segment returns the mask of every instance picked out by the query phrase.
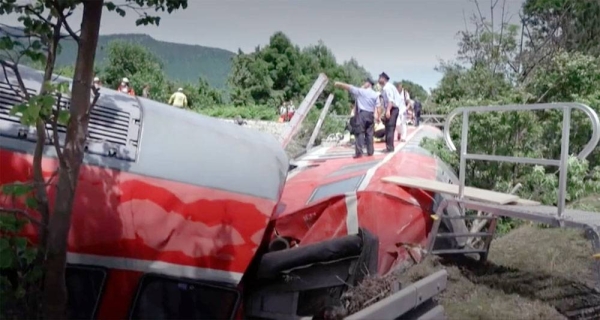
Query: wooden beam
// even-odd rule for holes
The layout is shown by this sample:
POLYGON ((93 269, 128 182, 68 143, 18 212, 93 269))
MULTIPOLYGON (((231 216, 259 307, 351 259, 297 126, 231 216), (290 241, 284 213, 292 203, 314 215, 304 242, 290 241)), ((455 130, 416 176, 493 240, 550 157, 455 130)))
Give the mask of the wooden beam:
POLYGON ((281 145, 285 148, 289 143, 300 128, 303 121, 308 113, 315 103, 318 97, 322 92, 327 84, 329 80, 325 74, 321 72, 308 93, 294 114, 291 120, 286 127, 280 138, 281 145))
MULTIPOLYGON (((428 191, 449 194, 455 196, 459 196, 459 186, 454 184, 444 183, 434 180, 430 180, 419 178, 394 176, 382 177, 382 181, 398 185, 399 186, 420 189, 428 191)), ((464 196, 469 199, 502 205, 518 202, 520 200, 519 196, 482 189, 470 187, 465 187, 464 196)))
POLYGON ((334 94, 330 94, 327 99, 324 107, 316 124, 312 134, 307 144, 306 149, 307 152, 313 147, 317 137, 324 122, 324 120, 328 113, 330 107, 334 98, 334 94))

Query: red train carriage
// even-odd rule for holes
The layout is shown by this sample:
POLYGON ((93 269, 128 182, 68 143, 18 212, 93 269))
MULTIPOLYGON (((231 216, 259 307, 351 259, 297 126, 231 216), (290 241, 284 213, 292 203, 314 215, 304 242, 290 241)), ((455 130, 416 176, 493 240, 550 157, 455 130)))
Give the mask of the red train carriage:
MULTIPOLYGON (((174 317, 231 318, 240 302, 239 284, 263 238, 266 228, 280 197, 288 169, 288 159, 276 140, 271 136, 146 99, 133 97, 102 87, 101 97, 91 113, 89 137, 74 204, 68 252, 69 318, 87 318, 122 319, 130 315, 135 318, 170 318, 174 317), (197 303, 196 308, 180 313, 179 305, 197 303)), ((10 108, 20 100, 3 77, 0 83, 0 185, 31 179, 32 155, 36 139, 35 131, 20 124, 18 118, 9 115, 10 108)), ((20 72, 27 87, 34 93, 40 88, 41 72, 20 66, 20 72)), ((57 166, 56 153, 49 144, 43 159, 43 173, 49 178, 57 166)), ((12 205, 7 196, 0 196, 0 206, 12 205)), ((13 74, 9 73, 7 78, 13 86, 17 83, 13 74)), ((35 230, 31 228, 26 231, 34 238, 35 230)), ((55 188, 48 187, 52 200, 55 188)), ((62 141, 65 127, 60 129, 62 141)))
MULTIPOLYGON (((395 153, 352 160, 352 149, 340 147, 318 147, 290 165, 282 148, 273 137, 146 99, 133 97, 105 88, 91 114, 89 137, 74 204, 71 231, 69 238, 67 278, 70 318, 230 319, 235 318, 290 319, 313 315, 339 303, 341 294, 351 285, 355 285, 367 274, 384 274, 420 257, 420 251, 412 248, 425 245, 431 225, 429 216, 442 196, 383 183, 380 178, 391 175, 414 176, 448 182, 457 179, 444 164, 418 146, 422 138, 439 136, 440 132, 425 126, 410 132, 407 143, 398 145, 395 153)), ((36 138, 35 131, 20 124, 18 118, 9 115, 10 108, 21 101, 7 83, 0 80, 0 184, 29 180, 31 176, 32 153, 36 138)), ((19 67, 25 84, 34 94, 40 86, 41 74, 29 68, 19 67)), ((57 167, 56 153, 49 144, 43 160, 43 172, 49 178, 57 167)), ((459 232, 466 227, 459 222, 445 227, 459 232)), ((0 206, 14 205, 6 196, 0 196, 0 206)), ((35 230, 31 227, 26 233, 35 241, 35 230)), ((457 208, 450 208, 447 214, 458 214, 457 208)), ((15 84, 14 75, 8 74, 9 82, 15 84)), ((65 128, 59 127, 62 142, 65 128)), ((55 188, 48 187, 51 199, 55 188)))
MULTIPOLYGON (((380 180, 387 176, 408 176, 457 183, 456 177, 446 165, 420 146, 421 139, 439 137, 442 132, 432 127, 425 126, 418 128, 410 127, 407 143, 397 143, 395 152, 388 154, 376 152, 374 156, 353 159, 354 147, 317 147, 295 162, 289 174, 275 221, 273 237, 270 244, 270 252, 261 257, 256 277, 261 280, 248 295, 246 302, 246 313, 260 318, 279 319, 314 315, 331 306, 339 305, 341 294, 350 286, 355 285, 367 274, 384 274, 420 261, 432 225, 430 216, 442 199, 442 195, 411 189, 404 189, 380 180)), ((467 232, 464 220, 449 220, 453 223, 444 226, 448 231, 467 232)), ((446 242, 440 242, 438 246, 453 247, 465 245, 453 239, 446 242)), ((457 207, 451 207, 446 214, 455 215, 460 214, 457 207)), ((376 149, 385 149, 383 144, 376 144, 376 149)))

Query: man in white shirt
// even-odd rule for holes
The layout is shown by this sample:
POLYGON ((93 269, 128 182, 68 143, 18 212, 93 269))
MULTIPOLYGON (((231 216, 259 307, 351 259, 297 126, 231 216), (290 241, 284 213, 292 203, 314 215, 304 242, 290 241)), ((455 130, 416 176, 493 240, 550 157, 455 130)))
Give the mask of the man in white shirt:
POLYGON ((381 94, 383 102, 382 101, 385 117, 385 132, 386 150, 383 152, 394 152, 394 141, 395 131, 399 114, 399 107, 402 105, 399 92, 393 84, 389 82, 389 76, 384 72, 379 75, 378 83, 382 86, 382 90, 381 94))
POLYGON ((403 142, 405 141, 407 134, 407 113, 409 105, 411 100, 408 91, 403 88, 402 83, 399 83, 397 89, 399 93, 400 101, 399 109, 400 131, 400 141, 403 142))
POLYGON ((354 158, 359 158, 363 156, 363 143, 366 143, 367 155, 371 157, 374 153, 373 137, 374 133, 374 126, 377 112, 376 108, 379 97, 379 93, 378 93, 372 89, 374 83, 371 79, 366 79, 362 87, 360 88, 341 82, 335 82, 335 87, 341 88, 350 92, 356 100, 355 123, 357 133, 355 136, 355 154, 354 158))

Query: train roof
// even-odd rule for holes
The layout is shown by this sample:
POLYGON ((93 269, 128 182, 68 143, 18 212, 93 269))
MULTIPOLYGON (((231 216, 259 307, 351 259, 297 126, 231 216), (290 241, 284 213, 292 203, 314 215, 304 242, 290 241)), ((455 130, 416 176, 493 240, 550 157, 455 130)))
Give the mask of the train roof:
MULTIPOLYGON (((284 183, 288 168, 288 159, 279 142, 271 135, 148 99, 131 96, 103 87, 96 105, 91 112, 88 138, 84 162, 128 172, 244 194, 277 201, 284 183)), ((15 75, 7 68, 6 77, 0 78, 0 147, 32 153, 36 138, 35 129, 20 124, 19 118, 8 115, 12 106, 21 102, 14 89, 17 84, 15 75)), ((19 66, 19 71, 25 85, 31 94, 37 94, 42 82, 43 73, 29 67, 19 66)), ((59 82, 66 81, 72 84, 72 79, 55 76, 52 81, 59 82)), ((67 128, 59 125, 59 137, 62 142, 67 128)), ((61 99, 61 107, 69 108, 69 97, 61 99)), ((46 148, 46 156, 56 156, 54 148, 46 148)))
POLYGON ((378 151, 386 146, 382 143, 375 143, 376 152, 372 157, 352 158, 354 154, 354 146, 324 146, 315 148, 300 158, 291 163, 296 167, 289 173, 282 199, 282 207, 281 214, 286 215, 311 206, 335 196, 358 191, 370 191, 386 193, 392 196, 400 198, 408 202, 415 202, 412 195, 400 189, 378 180, 383 176, 393 175, 408 176, 447 180, 448 175, 454 180, 454 173, 447 165, 435 157, 428 151, 419 145, 424 138, 440 138, 442 132, 438 129, 427 125, 419 128, 410 127, 407 143, 396 142, 396 152, 386 154, 378 151), (423 156, 430 160, 428 164, 423 163, 423 156))

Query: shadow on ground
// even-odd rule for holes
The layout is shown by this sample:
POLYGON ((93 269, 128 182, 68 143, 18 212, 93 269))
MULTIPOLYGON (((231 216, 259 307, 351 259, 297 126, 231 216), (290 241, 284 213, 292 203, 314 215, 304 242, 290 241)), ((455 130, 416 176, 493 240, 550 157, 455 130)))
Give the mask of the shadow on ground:
POLYGON ((596 282, 592 274, 591 243, 584 238, 580 230, 546 229, 531 225, 525 225, 494 241, 490 253, 489 262, 482 264, 466 258, 449 260, 436 257, 429 257, 419 264, 387 276, 367 278, 360 286, 350 289, 342 300, 349 313, 355 312, 383 298, 390 292, 391 284, 398 281, 404 285, 414 282, 441 269, 446 269, 448 273, 448 284, 446 289, 439 297, 439 302, 444 308, 449 320, 494 319, 532 320, 579 319, 583 320, 600 319, 600 293, 593 289, 596 282))
POLYGON ((600 319, 600 293, 586 284, 543 272, 544 271, 535 272, 525 271, 498 265, 491 263, 480 264, 463 258, 463 261, 455 261, 451 263, 457 266, 463 276, 475 285, 484 286, 492 290, 500 291, 506 295, 517 295, 525 299, 541 302, 553 307, 568 319, 600 319))
POLYGON ((600 293, 593 289, 597 283, 592 273, 591 243, 584 238, 580 230, 554 229, 545 229, 532 225, 526 225, 498 239, 493 241, 488 263, 482 264, 466 259, 428 263, 437 264, 437 268, 446 268, 450 274, 451 282, 441 301, 452 319, 600 319, 600 293))

